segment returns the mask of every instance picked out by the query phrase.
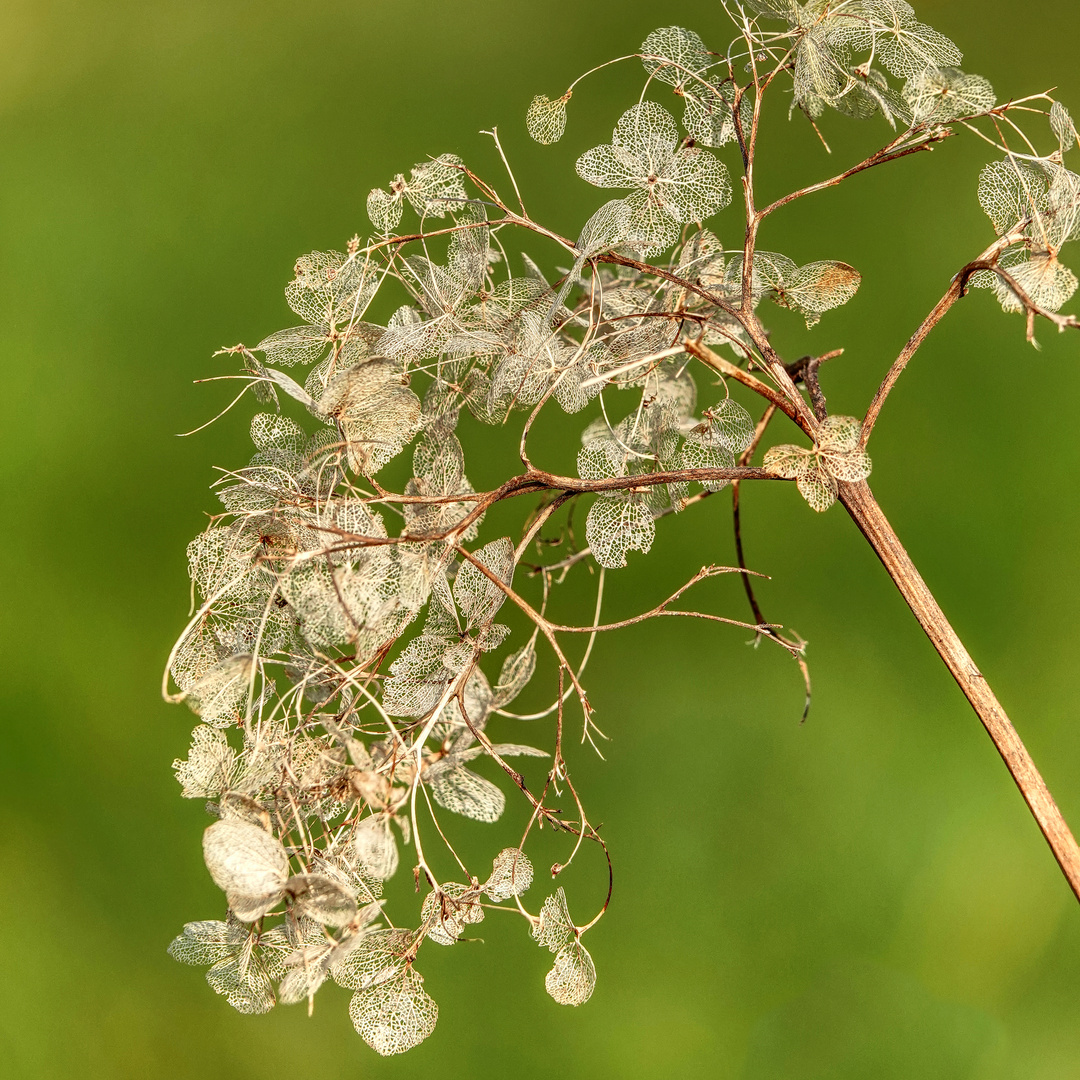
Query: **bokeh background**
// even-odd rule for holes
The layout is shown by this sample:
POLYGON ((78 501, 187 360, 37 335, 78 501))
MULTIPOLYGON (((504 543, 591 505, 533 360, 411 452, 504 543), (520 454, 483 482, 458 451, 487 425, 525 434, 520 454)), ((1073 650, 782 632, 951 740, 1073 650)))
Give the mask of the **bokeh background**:
MULTIPOLYGON (((534 92, 556 94, 585 67, 635 49, 649 29, 678 21, 718 44, 726 26, 717 3, 308 0, 2 0, 0 10, 0 433, 3 739, 0 752, 0 1072, 14 1080, 45 1078, 465 1077, 1052 1080, 1080 1077, 1080 913, 986 736, 843 511, 815 516, 782 484, 745 491, 745 538, 767 616, 807 636, 816 689, 811 719, 800 728, 801 684, 779 649, 748 649, 744 632, 669 619, 601 639, 591 669, 590 692, 610 741, 604 763, 579 750, 575 766, 617 861, 615 905, 588 939, 600 974, 594 999, 580 1010, 557 1007, 542 990, 546 963, 517 920, 488 919, 484 944, 424 950, 420 967, 443 1011, 434 1037, 407 1056, 382 1061, 350 1029, 345 991, 324 989, 311 1020, 300 1007, 241 1017, 164 950, 185 920, 220 916, 220 897, 200 862, 201 805, 181 800, 169 763, 186 752, 193 716, 158 699, 159 672, 187 608, 184 546, 214 507, 212 467, 246 463, 249 403, 197 437, 177 439, 228 401, 229 384, 191 385, 230 368, 213 350, 291 324, 281 291, 297 255, 364 232, 366 191, 431 154, 453 150, 505 187, 482 128, 498 124, 534 216, 571 236, 605 197, 573 176, 573 158, 606 137, 641 82, 628 64, 591 79, 575 95, 565 142, 541 149, 524 136, 523 113, 534 92)), ((956 307, 904 375, 874 436, 874 490, 1014 719, 1069 818, 1080 826, 1080 728, 1077 724, 1080 338, 1041 329, 1042 352, 1024 345, 1022 324, 978 292, 956 307)), ((848 349, 823 375, 833 411, 860 413, 900 344, 990 232, 974 193, 990 147, 961 138, 777 214, 761 243, 799 259, 844 258, 865 273, 859 297, 821 322, 809 347, 848 349)), ((967 69, 989 76, 1002 98, 1055 86, 1080 114, 1079 10, 1063 0, 923 0, 918 14, 961 44, 967 69)), ((726 495, 662 524, 652 555, 609 577, 612 617, 652 604, 704 562, 733 560, 726 495)), ((831 160, 804 124, 775 110, 763 145, 760 184, 771 195, 831 173, 886 137, 885 126, 825 118, 831 160)), ((509 441, 468 422, 474 483, 493 482, 513 466, 509 441)), ((576 421, 539 432, 536 459, 559 468, 572 456, 576 421)), ((738 582, 709 584, 701 603, 743 618, 738 582)), ((587 904, 601 895, 600 866, 586 859, 566 884, 587 904)), ((499 836, 477 825, 477 851, 513 842, 524 813, 513 801, 499 836)), ((798 356, 807 335, 781 311, 772 318, 781 350, 798 356)), ((586 573, 566 611, 587 619, 592 589, 586 573)), ((721 238, 738 243, 736 208, 715 219, 721 238)))

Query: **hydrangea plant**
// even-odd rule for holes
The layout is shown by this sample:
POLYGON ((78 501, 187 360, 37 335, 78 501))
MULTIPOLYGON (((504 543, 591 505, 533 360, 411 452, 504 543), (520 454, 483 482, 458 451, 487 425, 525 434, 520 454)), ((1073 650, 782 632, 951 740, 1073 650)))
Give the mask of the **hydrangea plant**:
MULTIPOLYGON (((518 917, 548 958, 535 968, 556 1003, 582 1006, 594 991, 597 967, 585 942, 611 901, 611 859, 567 763, 571 732, 594 745, 601 735, 583 680, 597 634, 651 618, 678 616, 741 627, 791 655, 809 687, 804 642, 762 616, 740 542, 739 485, 785 482, 818 513, 840 502, 873 547, 991 735, 1078 896, 1080 852, 1017 734, 898 541, 870 490, 868 442, 890 390, 929 332, 973 286, 992 290, 1004 311, 1023 314, 1030 342, 1040 320, 1062 330, 1080 325, 1059 311, 1078 287, 1061 254, 1080 233, 1080 175, 1070 170, 1078 135, 1064 106, 1045 93, 999 104, 988 81, 960 70, 961 52, 899 0, 724 0, 735 33, 713 45, 681 26, 656 29, 627 61, 644 67, 641 97, 615 119, 611 140, 577 154, 576 175, 617 197, 601 203, 572 239, 536 222, 493 129, 513 199, 450 153, 426 159, 367 196, 371 230, 334 251, 302 255, 284 295, 297 320, 254 345, 228 348, 260 409, 249 422, 254 456, 219 482, 220 510, 188 549, 194 609, 169 658, 164 693, 199 716, 187 757, 174 763, 184 797, 204 800, 213 820, 202 835, 206 867, 223 894, 223 918, 189 922, 169 948, 176 960, 206 967, 209 986, 242 1013, 314 999, 328 979, 353 992, 348 1014, 361 1037, 380 1055, 406 1051, 434 1033, 439 1010, 420 973, 422 948, 458 944, 493 911, 518 917), (839 350, 787 361, 774 349, 760 309, 766 300, 800 313, 809 328, 858 294, 860 272, 826 250, 804 266, 758 242, 782 243, 783 208, 862 173, 924 151, 961 131, 979 137, 994 156, 971 191, 990 218, 982 250, 959 271, 888 370, 862 418, 829 414, 819 371, 839 350), (707 566, 658 606, 616 623, 602 619, 605 575, 648 553, 661 520, 731 487, 739 566, 707 566), (888 127, 885 146, 842 171, 762 206, 754 173, 765 96, 787 86, 792 113, 813 125, 830 110, 888 127), (583 915, 568 878, 545 897, 527 851, 536 829, 564 836, 568 850, 549 876, 562 878, 586 843, 602 850, 609 872, 605 904, 583 915), (478 491, 468 476, 466 452, 471 423, 515 426, 521 467, 495 488, 478 491), (583 416, 576 476, 559 475, 532 461, 529 432, 552 408, 583 416), (497 826, 510 792, 522 810, 481 867, 465 865, 453 842, 455 816, 497 826), (683 605, 697 584, 721 573, 741 574, 753 615, 748 621, 683 605), (559 587, 595 590, 595 617, 583 626, 558 621, 559 587), (523 510, 513 535, 486 535, 487 512, 504 501, 523 510), (421 897, 401 910, 384 902, 384 882, 410 874, 421 897), (547 691, 543 708, 515 711, 518 696, 538 677, 547 691), (563 266, 552 275, 513 244, 523 236, 563 266), (401 459, 412 466, 398 492, 379 480, 385 466, 401 459), (368 317, 375 299, 391 296, 385 323, 368 317), (796 442, 773 440, 774 420, 790 424, 796 442)), ((558 97, 536 96, 525 115, 529 133, 543 145, 562 139, 577 81, 558 97)))

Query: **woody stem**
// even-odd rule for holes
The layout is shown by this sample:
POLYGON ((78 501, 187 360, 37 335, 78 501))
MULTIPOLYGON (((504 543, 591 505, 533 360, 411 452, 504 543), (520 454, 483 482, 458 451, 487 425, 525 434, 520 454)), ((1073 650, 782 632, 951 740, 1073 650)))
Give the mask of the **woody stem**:
POLYGON ((1042 832, 1073 892, 1080 900, 1080 848, 1015 728, 944 614, 896 535, 866 483, 840 483, 840 500, 879 558, 924 631, 986 729, 1042 832))

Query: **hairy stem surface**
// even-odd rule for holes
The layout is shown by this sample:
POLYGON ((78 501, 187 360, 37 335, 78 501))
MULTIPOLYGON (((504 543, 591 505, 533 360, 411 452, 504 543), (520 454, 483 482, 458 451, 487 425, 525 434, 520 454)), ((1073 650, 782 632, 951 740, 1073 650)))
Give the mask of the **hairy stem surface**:
POLYGON ((1073 892, 1080 900, 1080 848, 1015 728, 944 614, 896 535, 866 483, 840 484, 840 499, 854 521, 875 551, 921 626, 985 727, 1038 824, 1073 892))

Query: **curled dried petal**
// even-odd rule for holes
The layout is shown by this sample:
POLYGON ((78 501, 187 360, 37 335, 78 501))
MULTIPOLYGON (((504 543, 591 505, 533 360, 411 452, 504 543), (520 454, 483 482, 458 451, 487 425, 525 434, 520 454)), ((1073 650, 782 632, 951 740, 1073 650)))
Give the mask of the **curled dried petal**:
POLYGON ((341 927, 348 925, 357 917, 357 903, 355 894, 343 883, 321 874, 307 874, 292 876, 287 883, 287 890, 293 901, 294 909, 297 915, 328 926, 341 927))
POLYGON ((264 914, 283 898, 288 874, 288 858, 280 840, 256 825, 238 820, 227 819, 216 822, 205 830, 203 841, 205 862, 215 883, 225 891, 230 908, 238 918, 245 922, 252 922, 264 914))
POLYGON ((497 855, 493 863, 492 873, 481 889, 492 901, 499 902, 524 893, 531 885, 533 878, 533 869, 530 859, 518 848, 506 848, 497 855))

